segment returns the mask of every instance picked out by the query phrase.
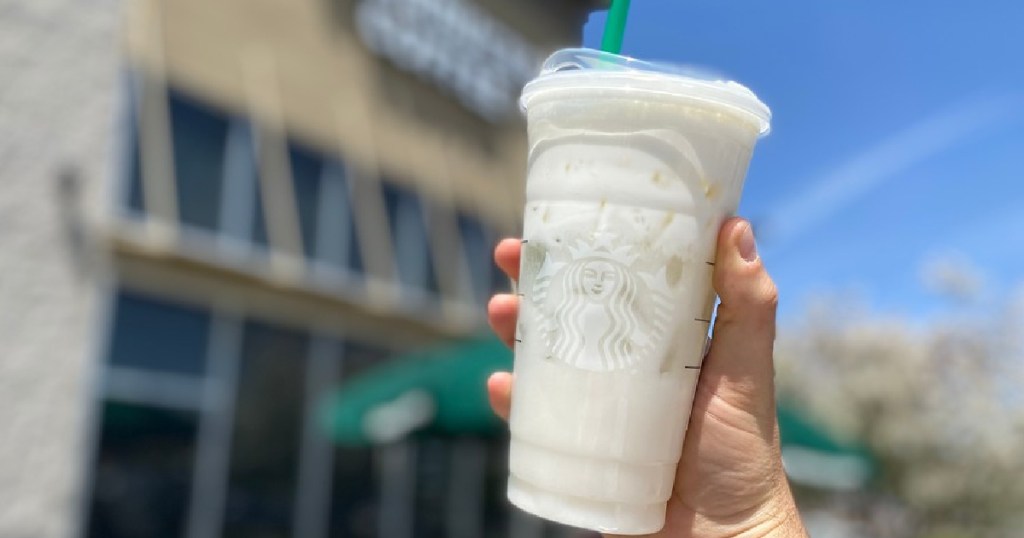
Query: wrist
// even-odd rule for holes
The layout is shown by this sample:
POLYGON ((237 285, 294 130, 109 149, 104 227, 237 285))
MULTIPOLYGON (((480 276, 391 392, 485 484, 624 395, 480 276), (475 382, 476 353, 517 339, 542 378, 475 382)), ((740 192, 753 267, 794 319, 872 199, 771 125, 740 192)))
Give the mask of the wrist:
POLYGON ((744 538, 807 538, 808 536, 798 512, 794 505, 781 511, 768 520, 765 524, 751 530, 751 532, 740 535, 744 538))
POLYGON ((783 478, 773 499, 760 510, 753 526, 733 536, 736 538, 807 538, 807 534, 788 485, 788 481, 783 478))
POLYGON ((717 517, 706 515, 694 514, 689 532, 671 534, 672 538, 808 538, 785 475, 780 472, 780 478, 773 487, 769 488, 771 492, 762 501, 741 512, 734 514, 730 517, 717 517))

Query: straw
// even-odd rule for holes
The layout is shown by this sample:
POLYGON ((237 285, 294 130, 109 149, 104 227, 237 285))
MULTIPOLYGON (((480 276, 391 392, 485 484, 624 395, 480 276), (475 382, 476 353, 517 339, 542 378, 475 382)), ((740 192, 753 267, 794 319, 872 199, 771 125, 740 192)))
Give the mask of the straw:
POLYGON ((612 0, 605 26, 601 47, 602 51, 618 54, 621 50, 626 21, 630 3, 630 0, 612 0))

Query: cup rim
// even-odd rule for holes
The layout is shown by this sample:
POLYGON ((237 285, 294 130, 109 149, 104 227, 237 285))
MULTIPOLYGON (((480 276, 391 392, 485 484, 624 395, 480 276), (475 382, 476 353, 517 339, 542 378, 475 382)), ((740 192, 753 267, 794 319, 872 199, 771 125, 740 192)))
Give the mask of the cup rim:
POLYGON ((648 61, 597 50, 581 48, 569 48, 557 51, 546 59, 538 76, 525 85, 520 98, 520 107, 525 112, 539 99, 554 97, 567 92, 592 91, 607 93, 627 92, 704 102, 726 108, 755 123, 759 134, 764 137, 770 130, 771 110, 749 88, 708 69, 648 61))

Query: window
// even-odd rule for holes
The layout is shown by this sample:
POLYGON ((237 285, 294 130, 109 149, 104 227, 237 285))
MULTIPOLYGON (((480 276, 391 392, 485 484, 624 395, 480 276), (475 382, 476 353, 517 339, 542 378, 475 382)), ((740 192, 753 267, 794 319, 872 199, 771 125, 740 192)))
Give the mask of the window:
POLYGON ((205 371, 210 319, 209 314, 202 310, 158 300, 129 291, 121 290, 115 298, 113 330, 110 341, 109 364, 113 366, 179 374, 202 375, 205 371))
POLYGON ((345 538, 377 538, 377 522, 379 514, 378 496, 379 490, 376 480, 375 465, 371 451, 365 448, 353 448, 339 447, 334 450, 333 481, 330 508, 330 537, 345 538))
POLYGON ((156 538, 178 538, 184 533, 193 466, 197 419, 194 413, 173 411, 152 407, 108 402, 103 405, 98 448, 86 534, 90 538, 134 538, 142 536, 156 538))
POLYGON ((507 292, 510 288, 510 278, 493 262, 493 250, 499 240, 500 236, 476 217, 461 213, 458 218, 458 223, 465 256, 469 269, 474 299, 482 303, 486 303, 491 294, 498 292, 507 292))
POLYGON ((408 287, 438 293, 439 289, 431 256, 429 237, 425 229, 426 223, 421 199, 413 192, 397 185, 392 180, 384 180, 383 185, 383 192, 394 249, 399 282, 408 287))
MULTIPOLYGON (((330 508, 330 536, 340 538, 373 538, 378 536, 377 527, 379 515, 379 486, 377 482, 377 466, 371 450, 367 448, 336 447, 334 451, 333 474, 330 508)), ((350 379, 385 360, 391 353, 379 348, 346 342, 343 347, 341 380, 350 379)))
POLYGON ((416 490, 413 535, 419 538, 443 538, 448 536, 447 530, 448 524, 447 520, 449 503, 451 499, 449 493, 450 471, 453 464, 458 466, 459 462, 452 462, 450 442, 441 438, 427 438, 416 442, 416 473, 415 484, 416 490))
POLYGON ((126 99, 127 103, 124 139, 124 151, 127 153, 123 156, 127 183, 125 190, 125 204, 128 209, 139 214, 145 212, 143 193, 141 161, 139 142, 139 130, 137 110, 138 104, 135 92, 128 90, 126 99))
POLYGON ((475 302, 485 303, 495 286, 491 281, 492 275, 493 257, 491 253, 493 246, 484 228, 478 219, 465 214, 458 214, 458 225, 463 251, 469 273, 467 277, 471 284, 472 297, 475 302))
POLYGON ((235 119, 230 126, 225 154, 224 187, 220 229, 226 235, 246 244, 255 245, 266 248, 268 244, 266 225, 263 217, 260 180, 254 136, 251 128, 246 121, 235 119))
MULTIPOLYGON (((272 224, 265 210, 263 171, 260 162, 261 142, 248 121, 207 106, 182 91, 171 88, 167 90, 170 140, 165 141, 173 157, 174 185, 166 190, 176 192, 179 224, 234 239, 221 245, 254 246, 265 250, 271 247, 268 229, 272 224)), ((288 161, 303 256, 308 260, 323 262, 323 266, 355 273, 364 272, 364 262, 353 219, 351 190, 344 163, 298 141, 286 140, 288 161)), ((127 92, 124 165, 124 186, 121 202, 130 216, 142 216, 146 213, 147 189, 153 186, 143 180, 138 101, 142 97, 131 87, 127 92)), ((402 235, 414 251, 426 248, 425 242, 414 237, 422 233, 423 213, 415 197, 400 195, 403 215, 399 220, 407 230, 402 235)), ((405 281, 414 282, 421 288, 434 277, 428 263, 417 263, 403 270, 405 281)), ((412 252, 415 257, 422 258, 422 253, 412 252)), ((279 182, 285 178, 270 178, 279 182)))
POLYGON ((331 447, 325 432, 305 429, 319 423, 309 416, 325 393, 390 357, 390 350, 349 341, 338 342, 303 331, 158 299, 142 293, 124 290, 116 294, 107 359, 108 374, 120 373, 122 384, 140 382, 148 388, 127 391, 107 383, 102 385, 101 418, 85 536, 89 538, 185 536, 187 522, 225 537, 291 536, 294 529, 323 529, 326 537, 375 538, 383 532, 391 509, 401 511, 416 537, 451 535, 508 536, 508 508, 505 493, 507 439, 466 439, 423 435, 408 441, 408 480, 394 481, 394 462, 379 448, 331 447))
POLYGON ((309 342, 306 336, 297 332, 257 322, 248 322, 244 329, 241 364, 237 386, 233 437, 228 478, 228 493, 224 525, 224 537, 289 536, 292 528, 298 473, 300 443, 305 411, 305 378, 309 342))
POLYGON ((229 120, 180 92, 169 89, 169 103, 179 216, 181 223, 216 232, 219 224, 219 216, 223 182, 223 173, 229 120))
POLYGON ((307 258, 314 258, 316 249, 318 226, 319 200, 321 192, 322 159, 309 149, 292 142, 289 146, 289 157, 295 196, 298 212, 299 224, 303 245, 304 253, 307 258))
POLYGON ((332 267, 357 272, 364 271, 362 256, 356 232, 349 181, 345 166, 339 162, 331 162, 325 165, 322 178, 319 217, 319 233, 316 252, 316 258, 332 267))
MULTIPOLYGON (((227 117, 178 90, 167 89, 170 126, 170 145, 173 156, 179 222, 183 224, 211 231, 219 230, 225 161, 228 144, 229 121, 227 117)), ((146 212, 140 144, 140 132, 145 126, 140 124, 138 112, 141 96, 132 88, 127 91, 127 116, 124 172, 126 176, 125 205, 129 210, 139 213, 146 212)))
POLYGON ((507 444, 509 440, 507 435, 502 435, 497 442, 490 443, 487 448, 488 453, 486 461, 483 518, 485 526, 483 536, 489 537, 508 536, 510 524, 510 513, 509 502, 507 498, 506 485, 508 477, 508 465, 507 444))
POLYGON ((269 239, 265 214, 261 180, 260 182, 259 173, 258 169, 253 178, 256 186, 254 190, 255 203, 253 208, 254 216, 252 223, 251 235, 253 243, 263 248, 269 248, 269 239))

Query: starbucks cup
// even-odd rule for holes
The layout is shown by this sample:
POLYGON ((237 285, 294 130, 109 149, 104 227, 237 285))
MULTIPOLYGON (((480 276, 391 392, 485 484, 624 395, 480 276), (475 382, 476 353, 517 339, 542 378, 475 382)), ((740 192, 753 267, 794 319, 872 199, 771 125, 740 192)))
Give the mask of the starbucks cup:
POLYGON ((769 128, 770 110, 743 85, 585 48, 558 51, 547 60, 540 75, 525 86, 521 102, 528 120, 529 156, 519 292, 520 301, 515 350, 515 383, 512 395, 509 500, 523 510, 560 523, 617 534, 646 534, 662 529, 702 362, 715 297, 711 284, 717 233, 722 221, 736 211, 753 145, 769 128))

